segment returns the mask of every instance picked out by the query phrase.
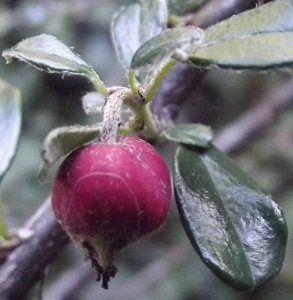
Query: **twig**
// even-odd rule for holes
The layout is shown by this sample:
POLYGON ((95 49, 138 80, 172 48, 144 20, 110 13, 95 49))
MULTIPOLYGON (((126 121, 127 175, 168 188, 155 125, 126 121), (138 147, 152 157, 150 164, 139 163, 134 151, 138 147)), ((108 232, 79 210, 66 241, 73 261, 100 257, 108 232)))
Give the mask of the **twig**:
POLYGON ((206 72, 194 68, 187 64, 181 63, 177 63, 175 67, 167 74, 165 79, 163 83, 159 88, 157 93, 154 98, 151 104, 152 112, 156 115, 161 119, 163 119, 167 122, 176 118, 184 102, 188 97, 200 84, 206 72))
POLYGON ((1 300, 21 299, 36 282, 42 278, 47 265, 52 261, 58 252, 69 240, 65 232, 57 222, 54 215, 51 207, 50 200, 47 200, 31 218, 23 229, 32 231, 32 236, 24 241, 15 249, 10 253, 3 264, 0 269, 0 290, 1 300))
POLYGON ((293 77, 281 85, 265 93, 261 98, 257 106, 252 108, 242 115, 232 123, 231 123, 218 134, 214 141, 214 142, 222 151, 231 153, 243 148, 243 146, 247 146, 247 143, 261 131, 266 128, 278 117, 280 112, 293 102, 293 77))

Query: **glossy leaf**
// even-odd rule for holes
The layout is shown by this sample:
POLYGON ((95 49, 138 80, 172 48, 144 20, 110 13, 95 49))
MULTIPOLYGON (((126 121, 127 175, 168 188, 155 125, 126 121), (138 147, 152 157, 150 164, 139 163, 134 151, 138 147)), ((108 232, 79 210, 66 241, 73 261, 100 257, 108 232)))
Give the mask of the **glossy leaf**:
POLYGON ((112 25, 112 35, 117 54, 123 66, 127 69, 130 67, 131 60, 136 50, 143 44, 166 29, 167 23, 167 9, 165 0, 154 0, 152 1, 142 1, 122 8, 115 16, 112 25))
POLYGON ((199 45, 202 41, 204 36, 202 30, 198 28, 192 27, 181 27, 167 30, 145 43, 137 50, 132 59, 131 64, 131 68, 136 69, 148 65, 152 64, 158 60, 162 60, 169 57, 177 51, 177 55, 182 52, 184 53, 196 45, 199 45))
POLYGON ((264 69, 280 67, 289 67, 293 65, 293 31, 291 32, 286 32, 266 33, 258 35, 254 35, 232 40, 227 40, 220 42, 210 44, 191 50, 189 54, 189 58, 192 63, 197 66, 213 66, 231 69, 264 69))
POLYGON ((97 124, 97 126, 66 126, 54 129, 47 135, 44 141, 42 151, 42 155, 44 162, 41 168, 39 175, 39 180, 43 183, 46 179, 47 175, 50 168, 57 160, 66 155, 76 148, 80 146, 93 140, 99 136, 100 128, 97 124))
POLYGON ((178 124, 167 130, 166 129, 165 135, 167 139, 172 141, 189 145, 192 145, 205 148, 209 146, 211 141, 213 137, 213 133, 212 129, 208 126, 207 126, 200 124, 178 124))
POLYGON ((20 132, 21 124, 21 96, 19 90, 10 85, 4 81, 0 80, 0 182, 8 169, 14 157, 16 150, 18 142, 20 132))
POLYGON ((293 0, 278 0, 265 4, 253 9, 249 10, 218 23, 208 28, 205 32, 204 44, 226 40, 242 38, 243 37, 263 33, 274 32, 293 31, 293 0))
POLYGON ((195 11, 210 0, 167 0, 168 9, 170 14, 175 14, 179 15, 195 11))
POLYGON ((242 290, 252 290, 272 280, 279 272, 283 263, 287 238, 287 227, 280 207, 265 193, 261 190, 257 184, 225 155, 213 146, 201 151, 197 148, 180 145, 175 156, 174 178, 175 194, 180 216, 186 231, 191 242, 203 261, 219 278, 232 287, 242 290))
POLYGON ((7 59, 7 63, 11 62, 13 58, 17 58, 18 60, 23 61, 41 70, 54 73, 53 72, 71 74, 77 74, 90 77, 92 76, 93 71, 92 67, 85 62, 67 46, 52 36, 44 34, 41 35, 25 39, 10 49, 5 50, 2 55, 7 59))

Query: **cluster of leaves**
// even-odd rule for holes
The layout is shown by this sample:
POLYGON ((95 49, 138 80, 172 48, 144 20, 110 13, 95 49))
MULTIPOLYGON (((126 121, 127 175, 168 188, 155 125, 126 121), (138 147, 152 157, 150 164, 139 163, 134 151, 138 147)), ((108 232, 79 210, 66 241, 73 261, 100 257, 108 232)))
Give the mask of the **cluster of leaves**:
MULTIPOLYGON (((287 228, 280 207, 247 175, 242 172, 227 156, 212 145, 212 132, 210 128, 199 124, 180 124, 164 130, 164 138, 179 143, 174 160, 174 183, 176 199, 181 219, 191 242, 205 264, 218 276, 229 285, 237 289, 252 290, 266 283, 275 277, 281 269, 284 258, 287 238, 287 228)), ((168 17, 170 13, 180 14, 200 6, 206 1, 197 1, 183 0, 179 1, 149 0, 123 7, 113 19, 112 34, 117 54, 128 75, 129 85, 133 93, 143 93, 147 103, 151 100, 169 69, 178 61, 189 63, 199 68, 217 67, 238 70, 246 69, 259 70, 291 66, 293 61, 292 40, 293 35, 292 20, 293 0, 280 0, 263 5, 212 26, 205 31, 192 27, 178 27, 167 29, 168 17)), ((8 62, 15 58, 22 60, 44 71, 66 74, 76 74, 87 77, 102 95, 107 95, 108 90, 93 69, 69 48, 53 37, 45 35, 39 35, 25 40, 3 53, 8 62)), ((74 126, 54 130, 45 139, 43 154, 45 165, 42 174, 44 178, 49 166, 75 148, 94 139, 99 132, 99 125, 86 127, 74 126)))

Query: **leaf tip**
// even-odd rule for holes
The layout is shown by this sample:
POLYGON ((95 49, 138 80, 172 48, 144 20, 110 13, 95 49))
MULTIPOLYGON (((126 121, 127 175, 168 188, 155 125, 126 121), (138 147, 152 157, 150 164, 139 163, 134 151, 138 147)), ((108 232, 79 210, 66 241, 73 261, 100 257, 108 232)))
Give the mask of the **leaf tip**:
POLYGON ((8 50, 3 51, 2 55, 5 59, 6 60, 6 64, 8 64, 12 62, 13 58, 14 57, 10 54, 11 50, 10 49, 6 49, 8 50))

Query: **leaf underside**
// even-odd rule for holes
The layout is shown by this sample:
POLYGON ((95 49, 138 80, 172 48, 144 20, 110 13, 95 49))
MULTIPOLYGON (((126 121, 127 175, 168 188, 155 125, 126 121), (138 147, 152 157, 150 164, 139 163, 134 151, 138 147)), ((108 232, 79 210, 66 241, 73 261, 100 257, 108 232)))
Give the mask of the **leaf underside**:
POLYGON ((291 67, 293 64, 293 32, 279 32, 277 33, 266 33, 259 35, 254 35, 237 39, 223 41, 197 48, 190 51, 189 56, 191 63, 197 66, 213 66, 230 69, 253 69, 260 70, 279 67, 291 67))
POLYGON ((280 207, 266 194, 259 188, 257 184, 225 155, 213 146, 201 151, 197 148, 180 145, 175 156, 174 175, 175 196, 181 219, 188 236, 202 260, 217 276, 227 284, 236 289, 243 290, 252 290, 272 280, 279 272, 283 263, 287 238, 287 227, 280 207))
POLYGON ((10 49, 4 50, 3 55, 9 63, 14 58, 27 63, 38 69, 53 73, 76 74, 89 77, 90 79, 94 72, 91 66, 85 62, 67 46, 52 36, 44 34, 34 37, 28 38, 20 42, 10 49))
POLYGON ((260 6, 250 10, 248 10, 216 24, 205 30, 205 36, 203 44, 210 44, 216 42, 235 39, 258 34, 277 32, 284 32, 293 31, 293 0, 278 0, 260 6))
POLYGON ((268 3, 247 11, 211 26, 204 33, 204 39, 201 45, 195 45, 188 53, 188 58, 192 64, 198 67, 217 67, 225 69, 232 69, 239 70, 243 69, 260 70, 275 68, 291 67, 293 63, 293 53, 292 49, 293 41, 293 0, 281 0, 268 3))

